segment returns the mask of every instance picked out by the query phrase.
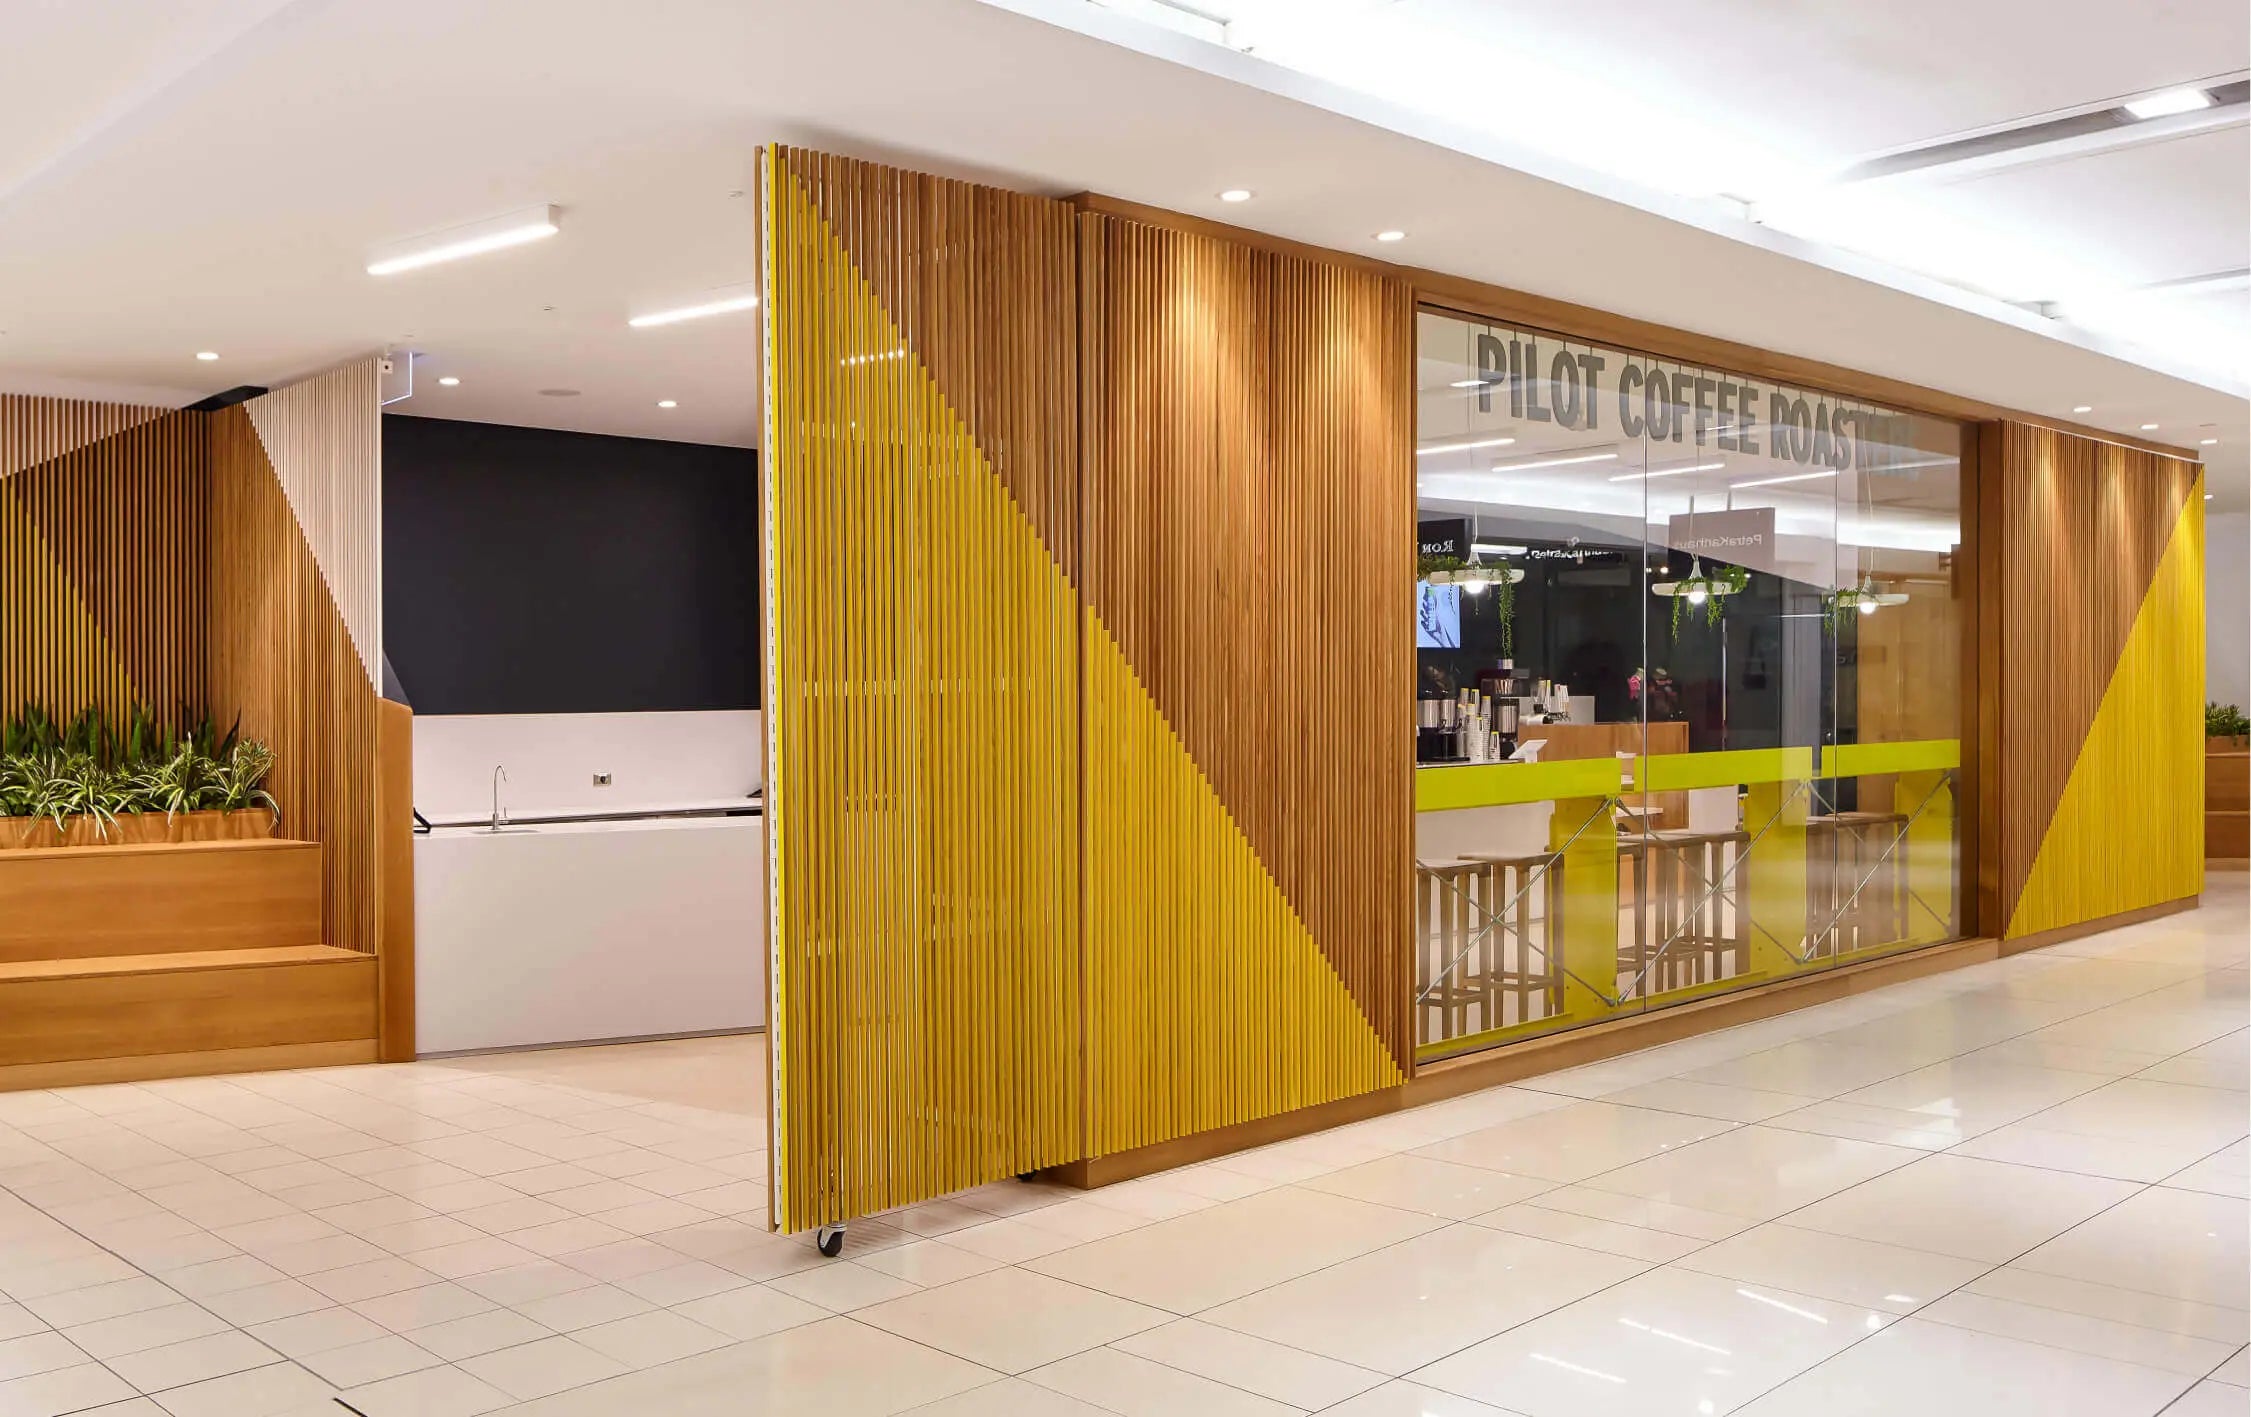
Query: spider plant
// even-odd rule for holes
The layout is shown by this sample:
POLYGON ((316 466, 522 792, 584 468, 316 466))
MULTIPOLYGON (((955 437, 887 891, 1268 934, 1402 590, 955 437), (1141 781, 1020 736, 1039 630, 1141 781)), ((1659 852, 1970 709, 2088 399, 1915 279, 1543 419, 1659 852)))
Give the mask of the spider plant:
POLYGON ((274 765, 274 754, 265 744, 254 741, 235 742, 224 760, 216 765, 214 780, 216 799, 213 803, 219 810, 229 812, 248 807, 264 807, 274 812, 278 824, 279 812, 278 802, 260 786, 274 765))

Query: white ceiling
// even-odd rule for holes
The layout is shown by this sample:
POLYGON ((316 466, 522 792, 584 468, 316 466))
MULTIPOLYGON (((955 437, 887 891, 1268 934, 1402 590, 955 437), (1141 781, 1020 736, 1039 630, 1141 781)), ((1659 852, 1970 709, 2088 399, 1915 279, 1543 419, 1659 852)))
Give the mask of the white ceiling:
MULTIPOLYGON (((422 351, 418 393, 402 412, 737 444, 756 441, 755 317, 628 330, 626 316, 756 278, 750 172, 756 145, 781 138, 1054 194, 1088 189, 1228 219, 1326 246, 1374 252, 1373 230, 1404 226, 1411 239, 1380 254, 2059 416, 2089 402, 2088 422, 2188 442, 2209 425, 2231 500, 2242 500, 2244 415, 2238 389, 1980 296, 1683 205, 1239 54, 1191 45, 1072 0, 636 0, 73 0, 35 0, 0 55, 0 388, 188 401, 236 383, 274 384, 378 346, 422 351), (363 273, 372 247, 543 201, 561 209, 562 235, 534 246, 382 280, 363 273), (1240 184, 1259 192, 1252 204, 1222 208, 1212 194, 1240 184)), ((1761 37, 1754 0, 1635 4, 1630 30, 1656 37, 1606 61, 1654 105, 1694 92, 1758 92, 1804 159, 1901 143, 2151 84, 2183 46, 2242 48, 2196 6, 2151 7, 2159 21, 2070 51, 2079 70, 2028 76, 2018 62, 1932 76, 1933 53, 1971 64, 1962 11, 2011 16, 2039 32, 2029 0, 1917 0, 1919 21, 1894 7, 1796 6, 1791 23, 1820 44, 1761 37), (1823 76, 1837 45, 1903 88, 1894 98, 1823 76), (1862 10, 1884 14, 1886 35, 1856 35, 1862 10)), ((1410 3, 1570 28, 1569 7, 1410 3)), ((2177 144, 2189 172, 2221 172, 2241 131, 2177 144)), ((2208 258, 2177 220, 2162 233, 2171 262, 2208 258)), ((1506 73, 1482 78, 1481 103, 1512 113, 1506 73)), ((2059 203, 2090 234, 2131 224, 2059 203)), ((1668 129, 1673 162, 1698 150, 1668 129)))

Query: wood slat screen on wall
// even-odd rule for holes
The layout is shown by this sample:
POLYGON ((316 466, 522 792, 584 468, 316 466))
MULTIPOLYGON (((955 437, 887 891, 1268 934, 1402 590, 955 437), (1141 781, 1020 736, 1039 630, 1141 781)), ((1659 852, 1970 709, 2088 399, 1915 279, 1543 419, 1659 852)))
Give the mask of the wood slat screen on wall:
POLYGON ((217 712, 240 711, 242 734, 268 742, 278 758, 270 786, 281 807, 280 833, 322 842, 327 944, 374 953, 379 939, 383 849, 378 768, 377 687, 366 648, 355 638, 347 611, 376 636, 379 599, 380 406, 375 361, 369 358, 211 415, 211 615, 208 700, 217 712))
POLYGON ((2192 462, 2016 422, 1987 428, 1982 534, 1994 538, 1997 647, 1999 819, 1985 824, 1997 878, 2000 918, 2012 938, 2193 896, 2202 889, 2203 510, 2201 468, 2192 462))
POLYGON ((1414 576, 1413 293, 1401 280, 1089 212, 1081 218, 1082 583, 1085 600, 1085 907, 1091 1155, 1099 1156, 1399 1083, 1409 1060, 1413 667, 1406 597, 1414 576))
POLYGON ((0 394, 0 716, 33 702, 64 719, 92 705, 115 723, 140 706, 170 719, 184 705, 203 706, 207 591, 207 440, 202 414, 0 394))
POLYGON ((787 1230, 835 1221, 1074 1159, 1079 1153, 1077 602, 1070 578, 1075 536, 1074 214, 1059 203, 778 147, 760 165, 765 267, 765 541, 774 1219, 787 1230))

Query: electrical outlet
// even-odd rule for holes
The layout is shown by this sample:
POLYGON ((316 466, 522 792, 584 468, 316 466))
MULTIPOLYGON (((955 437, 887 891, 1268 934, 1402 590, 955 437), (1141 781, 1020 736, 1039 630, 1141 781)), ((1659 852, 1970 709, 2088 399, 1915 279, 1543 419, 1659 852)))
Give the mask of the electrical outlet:
POLYGON ((612 774, 608 772, 597 772, 592 775, 592 784, 597 787, 606 787, 612 784, 612 774))

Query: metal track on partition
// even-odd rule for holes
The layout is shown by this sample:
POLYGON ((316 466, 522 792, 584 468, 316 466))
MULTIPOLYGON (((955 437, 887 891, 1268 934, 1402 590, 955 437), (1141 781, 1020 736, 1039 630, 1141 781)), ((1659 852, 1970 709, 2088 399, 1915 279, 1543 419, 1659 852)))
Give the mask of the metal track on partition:
POLYGON ((1076 359, 1072 211, 1059 203, 778 147, 761 161, 765 254, 767 684, 774 1220, 789 1231, 834 1222, 1077 1158, 1081 1153, 1077 751, 1079 623, 1070 570, 1075 552, 1076 359))

